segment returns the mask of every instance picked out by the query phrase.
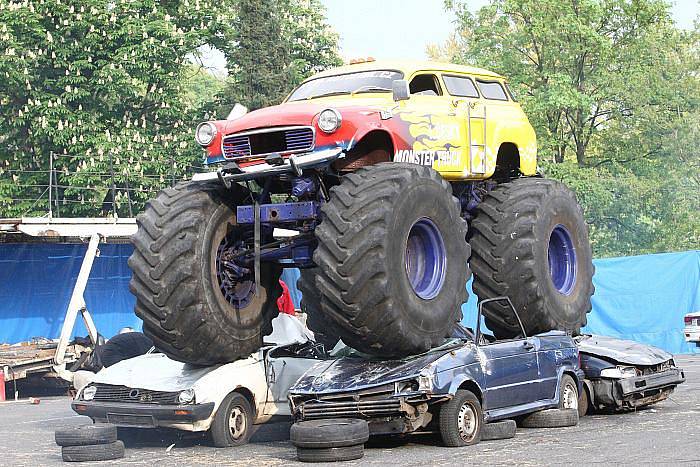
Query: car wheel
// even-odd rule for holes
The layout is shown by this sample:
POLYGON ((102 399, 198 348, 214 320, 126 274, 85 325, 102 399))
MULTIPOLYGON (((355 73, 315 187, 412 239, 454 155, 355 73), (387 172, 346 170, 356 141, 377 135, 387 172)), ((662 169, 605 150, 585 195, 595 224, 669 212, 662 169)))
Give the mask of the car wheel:
POLYGON ((585 416, 588 412, 590 404, 589 399, 588 391, 584 385, 584 387, 579 396, 578 403, 578 411, 579 417, 585 416))
POLYGON ((246 444, 251 434, 251 429, 253 422, 253 410, 251 404, 246 397, 239 393, 233 392, 226 397, 222 403, 215 416, 214 420, 210 429, 210 433, 213 443, 217 447, 228 447, 246 444))
POLYGON ((560 396, 559 401, 559 409, 573 409, 578 411, 578 399, 579 401, 578 387, 575 380, 570 375, 564 374, 560 380, 559 391, 560 396))
POLYGON ((310 449, 344 447, 364 444, 369 438, 369 431, 368 424, 365 420, 359 419, 322 419, 297 422, 290 429, 290 440, 295 447, 310 449))
POLYGON ((483 414, 480 402, 476 396, 471 392, 467 390, 458 390, 453 399, 443 404, 440 408, 439 418, 440 432, 444 444, 449 447, 461 447, 476 444, 481 440, 483 421, 483 414))

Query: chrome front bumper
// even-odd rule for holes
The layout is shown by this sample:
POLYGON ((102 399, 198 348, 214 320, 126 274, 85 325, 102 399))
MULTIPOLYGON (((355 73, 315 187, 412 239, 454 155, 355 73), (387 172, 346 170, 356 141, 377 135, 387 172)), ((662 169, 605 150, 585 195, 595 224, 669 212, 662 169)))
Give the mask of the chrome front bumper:
POLYGON ((215 172, 207 172, 193 175, 192 181, 206 181, 219 180, 227 186, 232 182, 251 180, 265 176, 278 175, 288 173, 294 173, 300 177, 304 169, 315 167, 320 165, 327 164, 344 157, 344 150, 338 147, 297 155, 288 156, 281 164, 276 165, 265 162, 258 164, 245 167, 231 167, 221 168, 215 172))

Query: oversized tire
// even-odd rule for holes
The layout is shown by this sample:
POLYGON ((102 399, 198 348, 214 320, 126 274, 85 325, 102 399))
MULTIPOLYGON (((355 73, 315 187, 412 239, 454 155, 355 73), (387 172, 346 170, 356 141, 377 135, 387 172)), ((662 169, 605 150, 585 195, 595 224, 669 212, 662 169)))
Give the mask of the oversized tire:
POLYGON ((517 425, 514 420, 504 420, 485 424, 483 428, 481 440, 483 441, 507 439, 513 438, 516 435, 517 425))
POLYGON ((481 405, 477 397, 470 391, 461 389, 456 391, 455 396, 450 400, 442 404, 439 411, 439 425, 441 437, 444 444, 449 447, 460 447, 479 443, 481 439, 483 426, 483 414, 481 405))
POLYGON ((215 447, 228 447, 246 444, 251 436, 254 418, 254 413, 252 405, 248 399, 243 395, 237 392, 232 392, 225 397, 217 411, 209 431, 213 443, 215 447))
POLYGON ((117 430, 116 425, 100 423, 60 429, 55 430, 55 441, 58 446, 79 446, 101 444, 108 444, 117 441, 117 430))
POLYGON ((245 201, 247 193, 237 185, 230 191, 219 184, 189 182, 161 191, 156 198, 148 202, 144 212, 137 217, 138 231, 132 238, 134 251, 128 262, 133 273, 129 288, 136 297, 135 313, 143 320, 144 332, 159 350, 176 360, 197 365, 209 365, 231 361, 248 356, 262 345, 262 337, 272 332, 271 321, 278 313, 276 301, 281 294, 279 279, 282 270, 277 264, 261 263, 260 290, 256 293, 251 267, 236 282, 231 279, 231 254, 252 236, 252 228, 236 225, 235 207, 245 201))
POLYGON ((327 448, 320 448, 314 449, 297 447, 297 456, 299 461, 304 462, 331 462, 355 460, 362 458, 364 455, 364 444, 357 444, 359 445, 350 446, 327 448))
POLYGON ((527 428, 554 428, 576 426, 578 423, 579 418, 577 409, 560 409, 556 408, 538 411, 524 417, 521 422, 521 426, 527 428))
MULTIPOLYGON (((578 332, 586 323, 586 315, 591 309, 593 265, 587 226, 574 194, 564 185, 556 181, 532 177, 518 179, 499 185, 477 206, 475 219, 470 227, 470 242, 472 249, 471 267, 474 274, 473 289, 480 299, 502 296, 509 296, 519 314, 526 332, 530 335, 557 329, 578 332)), ((518 334, 519 326, 503 303, 491 302, 484 306, 486 324, 498 338, 512 338, 518 334)))
POLYGON ((296 447, 313 449, 324 448, 330 448, 361 445, 368 441, 369 437, 369 430, 367 421, 360 419, 325 419, 321 420, 315 420, 303 421, 293 424, 290 430, 290 440, 296 447))
POLYGON ((66 462, 90 462, 110 460, 120 459, 124 457, 124 445, 120 440, 107 444, 84 445, 78 446, 66 446, 62 447, 62 459, 66 462))
POLYGON ((322 207, 323 219, 315 231, 319 244, 313 257, 320 270, 315 282, 321 296, 321 309, 335 325, 344 343, 362 352, 389 359, 423 352, 441 343, 461 316, 461 304, 467 300, 466 283, 470 276, 468 265, 469 247, 465 239, 467 231, 466 222, 461 218, 459 201, 453 196, 450 184, 431 168, 406 163, 382 163, 362 168, 343 177, 340 185, 333 188, 331 200, 322 207))
POLYGON ((302 294, 301 303, 300 305, 302 312, 306 313, 306 322, 307 326, 314 334, 316 342, 323 344, 326 351, 332 350, 338 342, 340 337, 333 324, 321 310, 321 302, 323 299, 319 293, 316 286, 316 277, 318 273, 318 267, 300 270, 300 277, 297 281, 297 288, 302 294))

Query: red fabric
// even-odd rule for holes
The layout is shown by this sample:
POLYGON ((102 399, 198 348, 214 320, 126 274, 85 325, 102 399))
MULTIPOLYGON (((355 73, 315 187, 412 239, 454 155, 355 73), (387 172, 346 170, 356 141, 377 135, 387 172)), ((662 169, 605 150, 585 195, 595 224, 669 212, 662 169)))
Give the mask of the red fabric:
POLYGON ((284 281, 278 280, 282 288, 282 295, 278 298, 277 303, 280 312, 283 313, 294 315, 295 313, 294 305, 288 288, 284 281))

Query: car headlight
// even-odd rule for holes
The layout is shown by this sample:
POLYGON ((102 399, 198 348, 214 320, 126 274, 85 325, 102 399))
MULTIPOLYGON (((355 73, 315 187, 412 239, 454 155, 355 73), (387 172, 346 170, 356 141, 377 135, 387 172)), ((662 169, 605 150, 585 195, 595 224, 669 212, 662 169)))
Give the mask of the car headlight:
POLYGON ((329 108, 322 111, 319 115, 318 121, 318 125, 321 130, 326 133, 333 133, 341 126, 342 120, 341 114, 337 110, 329 108))
POLYGON ((419 390, 419 385, 418 380, 412 379, 408 380, 402 381, 395 383, 395 390, 396 394, 406 393, 410 393, 415 392, 419 390))
POLYGON ((86 386, 83 391, 82 396, 84 400, 89 401, 93 400, 95 396, 97 391, 97 387, 95 386, 86 386))
POLYGON ((181 391, 179 395, 178 396, 178 400, 180 404, 189 404, 194 402, 195 398, 195 393, 194 389, 186 389, 188 390, 181 391))
POLYGON ((195 138, 198 144, 205 147, 209 145, 213 140, 217 133, 216 127, 213 123, 209 122, 203 122, 197 126, 195 134, 195 138))
POLYGON ((634 377, 638 374, 635 368, 630 366, 616 366, 618 367, 603 369, 601 372, 601 377, 610 378, 627 378, 634 377))

